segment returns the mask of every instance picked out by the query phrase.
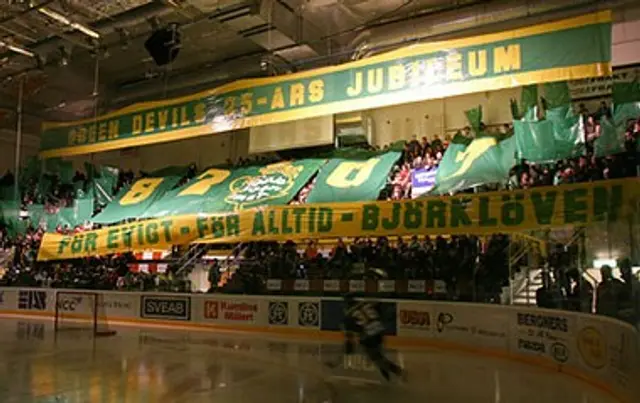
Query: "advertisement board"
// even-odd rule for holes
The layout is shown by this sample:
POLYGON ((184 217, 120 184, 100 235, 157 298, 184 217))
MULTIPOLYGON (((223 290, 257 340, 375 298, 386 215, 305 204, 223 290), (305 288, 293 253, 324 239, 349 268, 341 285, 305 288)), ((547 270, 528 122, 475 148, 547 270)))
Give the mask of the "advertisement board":
POLYGON ((197 300, 197 304, 202 305, 202 317, 205 322, 214 322, 223 324, 244 325, 266 325, 265 319, 264 304, 260 299, 237 298, 232 296, 226 296, 221 298, 206 298, 197 300))
POLYGON ((512 311, 510 323, 512 327, 510 343, 515 353, 548 358, 560 364, 564 364, 575 361, 575 348, 576 320, 575 316, 568 312, 530 308, 523 308, 512 311))
POLYGON ((191 318, 191 297, 182 295, 171 296, 169 295, 142 295, 140 298, 140 317, 144 319, 177 320, 175 321, 189 321, 191 318))
POLYGON ((509 328, 507 311, 490 307, 480 306, 469 304, 459 304, 453 305, 445 303, 434 304, 433 326, 434 330, 433 334, 436 339, 495 349, 508 349, 508 341, 509 328))

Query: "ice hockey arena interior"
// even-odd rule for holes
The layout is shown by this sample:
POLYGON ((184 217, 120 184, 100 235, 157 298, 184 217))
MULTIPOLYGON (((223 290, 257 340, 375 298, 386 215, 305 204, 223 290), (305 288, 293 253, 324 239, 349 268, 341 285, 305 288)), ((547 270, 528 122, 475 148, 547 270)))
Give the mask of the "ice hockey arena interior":
POLYGON ((640 397, 640 2, 623 0, 4 0, 0 2, 0 403, 470 403, 638 403, 640 397))

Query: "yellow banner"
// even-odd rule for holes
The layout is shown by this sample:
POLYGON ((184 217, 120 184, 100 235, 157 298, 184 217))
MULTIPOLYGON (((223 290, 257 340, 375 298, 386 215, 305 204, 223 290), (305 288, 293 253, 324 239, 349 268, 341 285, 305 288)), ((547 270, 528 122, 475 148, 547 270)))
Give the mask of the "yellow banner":
POLYGON ((539 229, 546 227, 579 226, 606 220, 613 222, 631 217, 638 202, 638 180, 634 178, 593 183, 469 195, 434 197, 393 202, 370 202, 302 205, 252 209, 224 215, 188 215, 149 220, 72 235, 46 234, 39 249, 38 261, 59 260, 111 254, 143 249, 166 249, 173 245, 187 244, 196 241, 215 243, 231 243, 267 240, 273 241, 300 240, 314 238, 463 234, 485 234, 539 229))

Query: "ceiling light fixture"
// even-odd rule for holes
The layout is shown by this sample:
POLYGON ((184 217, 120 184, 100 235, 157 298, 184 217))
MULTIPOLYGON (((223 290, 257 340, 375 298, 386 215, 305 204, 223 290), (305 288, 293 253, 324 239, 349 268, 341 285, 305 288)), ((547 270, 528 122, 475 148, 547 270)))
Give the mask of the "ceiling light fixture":
POLYGON ((40 7, 42 8, 38 8, 38 11, 43 14, 50 18, 70 27, 79 31, 95 39, 100 39, 100 34, 86 26, 79 23, 74 22, 70 20, 66 17, 52 10, 45 7, 40 7))
POLYGON ((36 56, 35 53, 25 48, 18 46, 10 44, 6 42, 0 40, 0 46, 6 47, 8 49, 16 53, 21 54, 25 56, 32 57, 32 58, 36 56))

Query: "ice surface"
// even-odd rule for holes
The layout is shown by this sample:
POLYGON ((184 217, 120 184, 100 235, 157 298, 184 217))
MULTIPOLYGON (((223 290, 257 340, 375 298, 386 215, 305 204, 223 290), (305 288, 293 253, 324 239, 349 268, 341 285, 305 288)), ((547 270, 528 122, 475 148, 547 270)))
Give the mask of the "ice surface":
POLYGON ((189 332, 119 327, 117 336, 94 339, 83 333, 64 333, 55 339, 50 322, 2 318, 0 324, 0 403, 47 403, 194 402, 236 403, 243 402, 274 403, 343 403, 439 402, 456 403, 526 403, 530 402, 605 403, 618 401, 605 393, 566 375, 504 360, 425 349, 403 349, 390 351, 390 356, 409 370, 409 383, 385 383, 374 368, 359 356, 343 359, 340 344, 324 340, 299 341, 236 333, 189 332), (340 365, 330 369, 327 363, 340 365))

